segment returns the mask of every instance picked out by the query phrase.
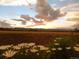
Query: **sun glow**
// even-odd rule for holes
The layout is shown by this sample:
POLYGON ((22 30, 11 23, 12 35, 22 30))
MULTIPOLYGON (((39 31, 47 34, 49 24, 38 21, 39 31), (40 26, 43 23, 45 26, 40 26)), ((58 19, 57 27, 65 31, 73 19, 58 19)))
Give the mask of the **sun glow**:
POLYGON ((58 19, 60 20, 55 20, 50 22, 46 22, 46 24, 44 25, 34 26, 29 28, 39 28, 50 29, 54 29, 58 28, 56 29, 61 28, 68 28, 75 24, 77 22, 67 21, 63 18, 58 19))
POLYGON ((78 12, 68 12, 66 16, 62 17, 58 18, 60 19, 53 20, 50 22, 44 22, 45 25, 42 25, 30 26, 30 28, 41 28, 48 29, 52 29, 65 28, 72 28, 73 25, 77 24, 77 21, 73 20, 75 21, 70 20, 72 21, 69 21, 70 17, 72 19, 76 17, 77 19, 79 15, 78 16, 78 12))
POLYGON ((28 21, 26 24, 26 25, 22 25, 21 23, 20 26, 17 25, 16 27, 22 27, 22 28, 63 29, 64 27, 65 29, 73 29, 73 26, 76 25, 78 21, 76 21, 74 18, 78 18, 79 15, 78 15, 79 13, 78 12, 69 12, 64 17, 60 17, 60 18, 53 20, 51 22, 48 22, 48 21, 43 21, 43 24, 40 25, 38 25, 38 23, 35 23, 33 21, 28 21), (74 19, 74 21, 72 19, 74 19), (71 22, 70 19, 71 19, 71 22), (30 23, 29 23, 30 22, 30 23), (34 24, 33 23, 34 23, 34 24))

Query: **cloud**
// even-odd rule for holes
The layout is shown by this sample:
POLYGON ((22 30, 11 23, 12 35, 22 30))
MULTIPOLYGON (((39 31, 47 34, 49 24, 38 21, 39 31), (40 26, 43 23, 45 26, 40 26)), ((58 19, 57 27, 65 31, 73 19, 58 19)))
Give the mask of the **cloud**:
MULTIPOLYGON (((38 1, 36 11, 37 9, 38 15, 36 15, 36 18, 42 18, 48 20, 52 19, 56 19, 60 17, 65 15, 65 12, 62 11, 61 13, 60 9, 55 9, 55 7, 53 7, 49 4, 48 4, 47 0, 42 0, 44 1, 40 0, 36 0, 38 1)), ((54 5, 56 5, 55 3, 54 5)))
POLYGON ((29 6, 29 4, 35 4, 36 2, 36 0, 0 0, 0 5, 7 6, 23 6, 21 5, 29 6))
POLYGON ((66 1, 64 0, 58 0, 61 1, 66 1))
POLYGON ((72 3, 74 4, 70 4, 65 6, 60 9, 63 11, 69 11, 67 10, 72 11, 79 11, 79 3, 72 3))

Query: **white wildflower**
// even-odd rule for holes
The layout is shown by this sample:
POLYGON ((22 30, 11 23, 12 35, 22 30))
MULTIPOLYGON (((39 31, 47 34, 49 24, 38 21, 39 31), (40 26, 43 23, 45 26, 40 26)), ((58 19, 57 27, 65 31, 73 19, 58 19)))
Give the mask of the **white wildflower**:
POLYGON ((78 51, 79 53, 79 47, 73 47, 75 51, 78 51))
POLYGON ((79 47, 79 44, 77 44, 75 45, 79 47))
POLYGON ((35 54, 39 55, 41 54, 37 53, 35 54))
POLYGON ((2 49, 6 49, 10 47, 11 47, 11 45, 8 45, 4 46, 0 46, 0 49, 4 50, 2 49))
POLYGON ((45 52, 49 53, 52 51, 48 50, 45 52))
POLYGON ((57 40, 54 40, 54 42, 57 42, 57 40))
POLYGON ((50 48, 40 45, 37 46, 41 49, 39 50, 48 50, 50 48))
POLYGON ((66 47, 66 49, 71 49, 71 47, 66 47))
POLYGON ((28 46, 34 46, 36 44, 34 43, 29 43, 28 46))
POLYGON ((9 57, 10 57, 14 56, 17 52, 18 51, 9 50, 4 53, 2 54, 8 58, 9 57))
POLYGON ((28 53, 28 50, 26 50, 26 53, 28 53))
POLYGON ((36 46, 31 47, 34 48, 34 49, 38 47, 36 46))
POLYGON ((18 50, 21 49, 19 46, 13 46, 13 48, 18 50))
POLYGON ((54 43, 54 45, 61 45, 58 43, 54 43))
POLYGON ((17 45, 20 47, 25 46, 29 44, 26 43, 22 43, 17 45))
POLYGON ((34 53, 38 52, 38 50, 36 49, 30 49, 30 51, 34 53))
POLYGON ((63 49, 59 47, 59 48, 56 49, 61 50, 63 49))
POLYGON ((52 48, 52 51, 55 51, 56 49, 57 48, 52 48))
POLYGON ((23 44, 18 44, 18 47, 22 48, 23 47, 27 48, 31 47, 27 44, 29 43, 21 43, 23 44))

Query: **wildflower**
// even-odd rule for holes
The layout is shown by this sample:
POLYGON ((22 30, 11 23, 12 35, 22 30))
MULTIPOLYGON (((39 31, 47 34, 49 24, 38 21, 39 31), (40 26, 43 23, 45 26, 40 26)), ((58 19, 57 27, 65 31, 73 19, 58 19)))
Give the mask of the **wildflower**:
POLYGON ((62 50, 62 48, 57 48, 58 50, 62 50))
POLYGON ((44 47, 40 48, 40 50, 48 50, 48 48, 47 47, 44 47))
POLYGON ((54 45, 61 45, 58 43, 54 43, 54 45))
POLYGON ((2 49, 6 49, 10 47, 11 47, 11 45, 8 45, 4 46, 0 46, 0 49, 4 50, 2 49))
POLYGON ((37 53, 35 54, 39 55, 41 54, 37 53))
POLYGON ((38 50, 36 49, 30 49, 30 51, 34 53, 38 52, 38 50))
POLYGON ((17 52, 18 51, 9 50, 4 53, 2 54, 8 58, 14 56, 17 52))
POLYGON ((71 47, 66 47, 66 49, 71 49, 71 47))
POLYGON ((54 42, 57 42, 57 40, 54 40, 54 42))
POLYGON ((36 50, 37 46, 36 45, 31 48, 35 48, 36 50))
POLYGON ((49 53, 52 51, 48 50, 45 52, 49 53))
POLYGON ((48 50, 50 48, 40 45, 38 45, 39 49, 42 50, 48 50))
POLYGON ((19 53, 22 55, 23 55, 23 52, 19 53))
POLYGON ((22 48, 18 46, 13 46, 14 49, 18 49, 18 50, 22 48))
POLYGON ((28 53, 28 50, 26 50, 26 53, 28 53))
POLYGON ((36 44, 34 43, 29 43, 28 46, 34 46, 36 44))
POLYGON ((57 48, 52 48, 52 51, 55 51, 56 49, 57 48))
POLYGON ((42 45, 37 45, 37 47, 45 47, 42 45))
POLYGON ((75 45, 79 47, 79 44, 75 45))
POLYGON ((22 43, 17 45, 20 47, 25 46, 29 44, 26 43, 22 43))
POLYGON ((21 43, 23 44, 18 44, 18 47, 23 48, 23 47, 27 48, 31 47, 26 43, 21 43))
POLYGON ((79 47, 73 47, 75 51, 78 51, 79 53, 79 47))

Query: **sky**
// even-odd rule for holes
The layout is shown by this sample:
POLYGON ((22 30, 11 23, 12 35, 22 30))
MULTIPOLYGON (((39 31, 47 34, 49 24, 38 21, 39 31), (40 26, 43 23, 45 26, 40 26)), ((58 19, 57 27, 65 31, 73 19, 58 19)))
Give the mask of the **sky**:
MULTIPOLYGON (((20 15, 29 15, 33 17, 38 13, 36 12, 34 7, 36 3, 36 0, 26 0, 28 1, 24 0, 0 0, 0 17, 4 17, 13 18, 11 19, 17 18, 15 19, 19 18, 20 15), (32 5, 30 7, 27 2, 28 2, 32 5)), ((61 8, 67 5, 71 4, 75 4, 75 3, 79 4, 79 0, 48 0, 48 2, 52 7, 57 8, 61 8)))

